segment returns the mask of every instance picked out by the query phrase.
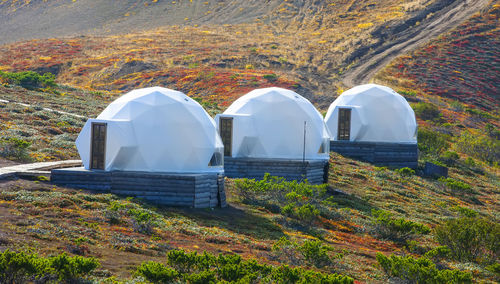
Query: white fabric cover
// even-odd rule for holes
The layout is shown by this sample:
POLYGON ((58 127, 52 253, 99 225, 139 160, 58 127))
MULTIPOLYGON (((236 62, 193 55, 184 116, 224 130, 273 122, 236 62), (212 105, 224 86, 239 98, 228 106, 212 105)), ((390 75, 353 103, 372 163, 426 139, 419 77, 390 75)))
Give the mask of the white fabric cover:
POLYGON ((329 135, 321 115, 317 110, 307 99, 292 91, 276 87, 257 89, 239 98, 222 114, 218 114, 215 119, 219 128, 220 117, 233 117, 233 130, 232 157, 266 158, 283 159, 302 159, 304 151, 304 121, 306 124, 305 159, 320 159, 325 160, 329 159, 329 135), (321 147, 323 152, 318 153, 321 147))
POLYGON ((83 128, 76 141, 76 145, 85 168, 90 169, 91 122, 102 122, 107 123, 105 170, 110 171, 114 170, 131 171, 164 172, 185 173, 218 172, 223 171, 222 159, 223 147, 222 142, 217 132, 215 122, 198 103, 181 92, 159 87, 154 87, 131 91, 113 102, 95 119, 89 119, 83 128), (221 161, 218 166, 210 167, 209 163, 214 153, 218 153, 221 161))
POLYGON ((343 93, 331 104, 325 117, 325 121, 331 135, 331 140, 337 140, 338 120, 339 108, 351 108, 351 126, 350 141, 405 143, 417 143, 417 124, 414 112, 404 97, 403 97, 390 88, 375 84, 367 84, 355 87, 343 93))

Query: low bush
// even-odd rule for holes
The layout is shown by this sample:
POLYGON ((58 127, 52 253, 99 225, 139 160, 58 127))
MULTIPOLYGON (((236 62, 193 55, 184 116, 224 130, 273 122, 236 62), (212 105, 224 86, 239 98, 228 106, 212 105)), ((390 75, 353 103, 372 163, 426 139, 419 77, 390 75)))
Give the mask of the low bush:
POLYGON ((453 166, 458 162, 460 158, 458 154, 458 153, 451 151, 447 151, 440 155, 439 160, 448 166, 453 166))
POLYGON ((415 174, 415 170, 412 169, 407 167, 402 168, 398 169, 397 169, 394 171, 404 177, 409 177, 415 174))
POLYGON ((465 107, 461 102, 457 101, 452 101, 451 100, 450 105, 454 111, 461 112, 463 112, 465 109, 465 107))
POLYGON ((498 259, 500 252, 500 224, 478 217, 459 217, 461 218, 450 219, 435 229, 435 234, 436 238, 439 243, 448 247, 451 251, 451 256, 458 261, 473 261, 478 263, 492 261, 498 259))
POLYGON ((273 244, 272 249, 273 254, 277 256, 280 261, 285 261, 290 264, 294 265, 298 265, 303 263, 305 259, 304 259, 302 254, 298 250, 299 245, 295 242, 292 241, 285 237, 281 237, 278 241, 273 244))
POLYGON ((496 280, 500 280, 500 263, 494 263, 494 264, 487 266, 486 269, 487 270, 495 274, 498 279, 496 280))
POLYGON ((457 270, 438 270, 433 262, 427 258, 423 257, 416 259, 412 257, 401 257, 394 255, 387 257, 380 253, 377 253, 376 257, 378 262, 387 274, 393 277, 397 277, 409 283, 441 283, 445 284, 452 283, 472 283, 472 273, 464 272, 457 270))
POLYGON ((398 90, 398 93, 405 97, 406 99, 415 100, 417 96, 417 92, 413 90, 406 90, 400 89, 402 90, 398 90))
POLYGON ((265 79, 271 82, 273 82, 277 80, 278 79, 278 75, 277 75, 273 73, 271 74, 266 74, 262 77, 265 79))
POLYGON ((34 254, 22 252, 14 252, 7 250, 0 254, 0 283, 26 283, 30 281, 41 279, 48 280, 57 280, 60 282, 74 282, 85 277, 100 265, 96 259, 92 258, 87 258, 79 256, 72 257, 68 256, 64 253, 57 256, 45 258, 34 254))
POLYGON ((448 139, 446 135, 427 129, 422 128, 418 130, 418 147, 421 152, 425 155, 434 155, 438 156, 444 151, 448 149, 449 147, 448 139))
POLYGON ((253 260, 244 260, 238 255, 224 255, 220 254, 217 256, 207 253, 199 254, 195 252, 191 253, 187 253, 181 250, 174 250, 169 252, 167 259, 167 265, 151 261, 143 263, 136 269, 136 275, 144 277, 148 281, 155 283, 175 283, 179 282, 196 283, 354 283, 353 279, 349 277, 336 274, 329 274, 317 272, 300 268, 291 268, 285 265, 276 267, 265 264, 260 264, 253 260))
POLYGON ((27 150, 31 145, 31 142, 25 141, 25 140, 13 137, 6 139, 0 138, 0 157, 10 158, 22 161, 26 161, 30 160, 27 150))
POLYGON ((4 72, 0 71, 0 82, 11 84, 19 85, 25 88, 30 89, 44 88, 48 88, 56 86, 55 79, 55 75, 48 73, 41 75, 37 73, 32 71, 14 72, 4 72))
POLYGON ((435 261, 442 259, 448 258, 450 256, 451 252, 451 250, 446 246, 439 246, 427 251, 424 255, 424 256, 435 261))
POLYGON ((284 215, 302 222, 303 225, 309 225, 321 215, 328 218, 334 218, 335 214, 334 209, 327 200, 330 196, 327 193, 327 185, 312 185, 306 182, 288 181, 280 177, 274 177, 266 174, 262 180, 258 181, 251 179, 235 179, 235 185, 237 190, 244 203, 251 204, 261 205, 276 213, 280 212, 284 215))
POLYGON ((100 264, 96 259, 92 258, 87 258, 79 256, 70 257, 63 253, 63 254, 50 258, 49 259, 49 266, 55 273, 60 281, 69 280, 75 280, 89 273, 97 268, 100 264))
POLYGON ((405 241, 417 235, 427 234, 430 233, 430 229, 425 225, 402 218, 395 218, 392 213, 386 211, 380 210, 372 210, 372 216, 376 219, 374 220, 375 226, 375 233, 382 237, 401 242, 405 241))
POLYGON ((150 235, 153 233, 153 229, 158 225, 158 214, 150 210, 143 208, 132 202, 130 202, 130 198, 125 201, 112 201, 105 211, 104 215, 107 220, 110 224, 119 224, 127 221, 132 223, 131 224, 134 230, 139 233, 150 235))
POLYGON ((476 217, 479 215, 478 212, 472 209, 464 207, 458 206, 453 206, 455 207, 451 207, 450 210, 459 213, 461 216, 466 217, 476 217))
POLYGON ((331 260, 328 254, 328 252, 332 250, 332 248, 323 244, 320 240, 307 240, 298 248, 307 261, 315 266, 320 268, 330 264, 331 260))
POLYGON ((412 107, 414 110, 416 115, 422 119, 423 120, 438 120, 442 115, 439 109, 436 105, 429 103, 422 102, 414 104, 413 103, 412 107))
POLYGON ((489 137, 478 135, 474 135, 465 131, 458 139, 456 143, 458 150, 473 157, 477 158, 483 161, 490 163, 500 163, 500 140, 489 137))
MULTIPOLYGON (((281 237, 272 247, 273 254, 275 254, 280 260, 284 260, 293 265, 297 265, 306 263, 309 265, 313 265, 319 268, 333 264, 332 263, 332 259, 329 255, 329 252, 333 249, 329 246, 324 244, 319 240, 305 240, 302 244, 292 241, 285 237, 281 237)), ((337 258, 342 257, 342 253, 340 253, 335 256, 337 258)))
POLYGON ((281 208, 281 213, 289 217, 297 219, 302 221, 309 222, 313 221, 320 215, 320 211, 313 205, 309 204, 305 204, 301 206, 300 207, 295 204, 297 203, 290 203, 281 208))
POLYGON ((492 139, 500 140, 500 131, 497 127, 490 123, 487 123, 485 127, 485 129, 489 137, 494 138, 492 139))
POLYGON ((135 273, 142 276, 154 283, 170 283, 174 281, 179 275, 179 273, 173 269, 166 266, 166 265, 157 262, 151 261, 143 262, 137 269, 135 273))
POLYGON ((443 183, 450 189, 455 191, 470 192, 472 189, 470 185, 460 181, 449 178, 440 177, 439 180, 439 181, 443 183))

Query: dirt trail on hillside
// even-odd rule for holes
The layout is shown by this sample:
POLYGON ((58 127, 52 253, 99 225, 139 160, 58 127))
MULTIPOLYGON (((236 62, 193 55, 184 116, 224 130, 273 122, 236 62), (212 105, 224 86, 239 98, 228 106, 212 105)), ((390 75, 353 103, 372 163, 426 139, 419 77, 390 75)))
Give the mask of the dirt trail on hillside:
POLYGON ((396 39, 383 44, 373 50, 360 58, 359 63, 346 71, 342 79, 343 84, 349 87, 367 83, 375 76, 375 74, 397 57, 407 53, 428 42, 442 34, 456 27, 477 12, 489 4, 491 0, 464 0, 455 2, 434 13, 432 17, 423 21, 419 24, 405 29, 398 34, 394 35, 396 39))

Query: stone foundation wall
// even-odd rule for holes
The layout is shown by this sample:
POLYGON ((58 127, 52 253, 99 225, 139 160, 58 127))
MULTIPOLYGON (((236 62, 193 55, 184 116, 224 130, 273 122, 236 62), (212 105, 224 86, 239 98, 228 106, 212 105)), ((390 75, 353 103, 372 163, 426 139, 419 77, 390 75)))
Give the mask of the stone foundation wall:
POLYGON ((331 141, 330 146, 330 151, 336 152, 344 156, 371 163, 377 165, 398 168, 406 167, 413 168, 417 168, 418 164, 418 148, 417 144, 388 143, 374 142, 361 142, 339 141, 331 141))
POLYGON ((314 160, 305 160, 305 163, 301 160, 270 159, 248 158, 240 158, 224 157, 224 168, 226 176, 232 178, 245 178, 261 180, 266 172, 274 176, 278 176, 283 177, 288 180, 293 180, 302 181, 307 178, 310 184, 321 184, 327 182, 328 172, 328 161, 314 160))
POLYGON ((60 185, 69 187, 87 189, 102 192, 108 192, 120 195, 131 196, 144 199, 154 203, 172 206, 184 206, 198 208, 226 207, 226 201, 224 187, 224 175, 215 173, 205 174, 180 174, 135 172, 115 171, 111 172, 97 171, 91 171, 80 168, 71 168, 69 169, 62 169, 52 170, 51 175, 51 182, 60 185))

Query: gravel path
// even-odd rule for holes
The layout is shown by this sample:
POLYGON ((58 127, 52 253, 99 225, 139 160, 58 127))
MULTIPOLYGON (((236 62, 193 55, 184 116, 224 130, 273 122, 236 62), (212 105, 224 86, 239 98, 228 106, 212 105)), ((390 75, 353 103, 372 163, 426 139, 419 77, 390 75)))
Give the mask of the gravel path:
POLYGON ((351 87, 362 84, 368 83, 375 75, 379 71, 397 57, 403 54, 405 54, 430 41, 442 34, 456 27, 477 12, 489 4, 491 0, 460 0, 453 3, 434 13, 432 17, 423 21, 418 25, 413 26, 400 32, 399 34, 395 35, 396 39, 383 44, 377 48, 365 55, 359 60, 360 64, 356 65, 349 69, 344 73, 343 82, 346 86, 351 87))

